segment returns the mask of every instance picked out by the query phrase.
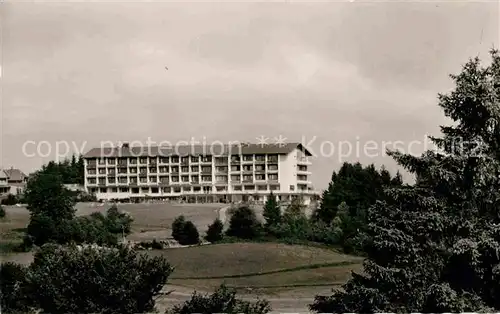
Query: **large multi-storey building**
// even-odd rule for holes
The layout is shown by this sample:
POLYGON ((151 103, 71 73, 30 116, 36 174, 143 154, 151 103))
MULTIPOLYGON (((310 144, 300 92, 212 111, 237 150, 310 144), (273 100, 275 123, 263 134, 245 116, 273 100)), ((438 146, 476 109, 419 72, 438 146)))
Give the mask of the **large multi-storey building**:
POLYGON ((206 200, 210 202, 225 201, 229 202, 250 200, 265 201, 271 192, 284 202, 300 196, 307 204, 317 195, 312 189, 310 178, 310 153, 299 142, 281 145, 240 144, 242 145, 208 146, 145 147, 135 147, 125 144, 119 147, 94 148, 85 154, 85 188, 87 192, 95 194, 97 198, 105 200, 142 198, 163 199, 184 199, 188 201, 206 200))

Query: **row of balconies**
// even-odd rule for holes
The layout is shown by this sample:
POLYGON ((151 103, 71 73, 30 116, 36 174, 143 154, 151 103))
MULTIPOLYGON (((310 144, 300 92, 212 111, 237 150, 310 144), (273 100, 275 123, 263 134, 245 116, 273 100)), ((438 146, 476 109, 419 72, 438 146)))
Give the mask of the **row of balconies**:
POLYGON ((206 184, 209 185, 226 184, 231 183, 231 184, 254 183, 267 183, 271 184, 280 182, 278 179, 242 179, 238 180, 230 179, 232 180, 212 181, 165 181, 161 182, 147 181, 138 181, 130 182, 132 181, 122 182, 117 181, 115 182, 99 182, 87 181, 87 186, 98 186, 121 185, 131 185, 144 185, 148 186, 152 185, 156 186, 169 185, 177 185, 181 184, 192 185, 202 185, 206 184))
POLYGON ((223 158, 217 157, 214 159, 207 157, 200 159, 196 157, 193 157, 185 159, 180 158, 170 159, 167 157, 161 157, 157 158, 153 157, 146 158, 142 157, 134 158, 110 158, 98 159, 100 158, 87 159, 87 165, 95 166, 96 165, 100 166, 113 165, 123 166, 132 165, 175 164, 187 165, 192 164, 210 164, 214 163, 217 165, 221 165, 247 163, 255 163, 259 164, 264 163, 278 163, 279 159, 276 155, 266 157, 266 155, 253 157, 253 154, 252 157, 240 159, 239 157, 235 158, 223 158))
POLYGON ((119 175, 127 175, 134 174, 139 175, 162 174, 168 175, 169 174, 176 174, 174 175, 183 174, 209 174, 216 173, 214 174, 241 173, 274 173, 278 172, 278 169, 271 169, 255 170, 257 169, 250 170, 246 169, 234 170, 219 170, 211 171, 213 170, 190 171, 172 171, 168 172, 148 171, 142 171, 136 172, 132 171, 122 172, 112 171, 115 169, 108 169, 107 173, 99 171, 100 172, 89 172, 87 169, 87 176, 99 176, 106 175, 110 176, 119 175))

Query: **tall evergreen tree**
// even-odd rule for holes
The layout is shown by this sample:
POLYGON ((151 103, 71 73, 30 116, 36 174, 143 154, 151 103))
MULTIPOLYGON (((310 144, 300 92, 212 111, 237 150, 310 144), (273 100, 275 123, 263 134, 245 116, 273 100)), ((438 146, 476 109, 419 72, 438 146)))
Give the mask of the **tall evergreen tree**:
POLYGON ((389 189, 383 201, 378 202, 369 212, 370 222, 367 232, 369 240, 363 274, 353 274, 353 278, 339 291, 330 297, 318 297, 310 309, 321 312, 493 312, 500 309, 500 270, 500 218, 498 212, 500 205, 500 55, 495 49, 491 52, 492 62, 488 67, 481 67, 478 57, 471 60, 463 67, 461 74, 451 76, 457 86, 449 94, 439 95, 439 105, 447 116, 455 122, 453 126, 442 126, 442 138, 431 138, 443 152, 428 151, 419 157, 392 151, 391 156, 402 166, 418 178, 416 185, 389 189))
POLYGON ((281 221, 282 216, 280 207, 276 199, 275 195, 271 192, 266 201, 263 212, 263 215, 265 219, 265 227, 268 228, 278 225, 281 221))

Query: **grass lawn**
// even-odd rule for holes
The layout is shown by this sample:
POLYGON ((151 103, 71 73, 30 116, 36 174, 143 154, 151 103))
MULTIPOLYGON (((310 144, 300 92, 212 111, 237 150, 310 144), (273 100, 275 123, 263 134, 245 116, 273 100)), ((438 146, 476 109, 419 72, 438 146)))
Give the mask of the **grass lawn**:
POLYGON ((242 292, 251 288, 253 293, 272 294, 292 288, 315 286, 334 286, 342 284, 350 277, 351 270, 356 270, 360 269, 361 258, 342 254, 330 249, 274 243, 233 243, 229 244, 220 244, 186 248, 171 249, 160 251, 148 251, 147 253, 154 256, 163 255, 176 268, 169 280, 170 284, 210 291, 223 283, 233 287, 242 292))

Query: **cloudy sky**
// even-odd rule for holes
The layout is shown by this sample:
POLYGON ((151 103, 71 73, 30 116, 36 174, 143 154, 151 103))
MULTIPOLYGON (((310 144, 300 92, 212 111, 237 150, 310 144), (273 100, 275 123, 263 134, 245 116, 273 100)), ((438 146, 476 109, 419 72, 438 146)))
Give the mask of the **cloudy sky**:
MULTIPOLYGON (((399 140, 400 148, 417 152, 424 147, 425 134, 435 134, 444 118, 436 104, 437 93, 448 91, 452 86, 448 74, 457 73, 469 57, 487 58, 489 48, 499 46, 499 5, 496 1, 412 2, 280 2, 268 3, 218 2, 179 3, 167 2, 113 1, 84 3, 58 1, 30 3, 8 1, 0 5, 2 75, 1 80, 1 166, 15 166, 28 173, 56 155, 56 141, 67 141, 71 150, 87 150, 103 141, 167 141, 171 142, 195 140, 202 142, 257 141, 256 137, 284 137, 289 141, 304 141, 318 157, 313 160, 313 184, 322 189, 341 160, 386 164, 389 169, 397 169, 391 159, 383 155, 383 146, 399 140), (51 152, 45 144, 36 156, 36 145, 43 141, 51 142, 51 152), (368 141, 373 141, 368 152, 362 150, 368 141), (421 141, 420 145, 410 145, 410 141, 421 141)), ((60 153, 65 153, 66 145, 59 144, 60 153)))

